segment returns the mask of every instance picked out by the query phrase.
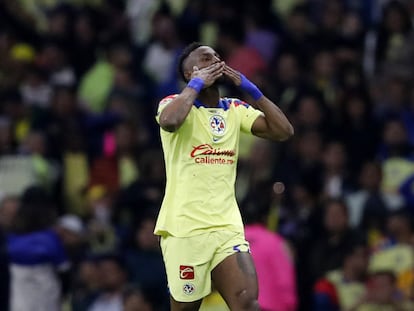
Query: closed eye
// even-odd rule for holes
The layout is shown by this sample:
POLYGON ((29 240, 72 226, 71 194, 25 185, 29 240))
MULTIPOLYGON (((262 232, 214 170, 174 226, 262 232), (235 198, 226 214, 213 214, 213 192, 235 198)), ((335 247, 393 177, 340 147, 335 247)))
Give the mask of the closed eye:
POLYGON ((213 58, 210 56, 203 56, 201 60, 204 61, 209 61, 213 58))

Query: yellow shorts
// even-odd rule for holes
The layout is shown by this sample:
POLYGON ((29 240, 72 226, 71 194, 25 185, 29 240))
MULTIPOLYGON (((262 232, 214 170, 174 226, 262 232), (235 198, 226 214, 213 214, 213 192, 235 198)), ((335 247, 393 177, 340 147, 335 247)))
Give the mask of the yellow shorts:
POLYGON ((212 232, 208 232, 195 236, 180 238, 168 235, 161 236, 161 247, 167 275, 169 289, 171 295, 176 301, 183 302, 189 302, 196 301, 210 294, 211 290, 211 271, 221 262, 227 257, 235 253, 242 252, 250 252, 249 245, 242 233, 237 233, 229 231, 216 231, 212 232))

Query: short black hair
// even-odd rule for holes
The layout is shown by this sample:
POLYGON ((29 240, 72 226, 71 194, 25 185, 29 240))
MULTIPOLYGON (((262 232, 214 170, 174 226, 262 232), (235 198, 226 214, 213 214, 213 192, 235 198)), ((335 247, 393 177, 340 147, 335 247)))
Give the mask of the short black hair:
POLYGON ((45 189, 39 186, 31 186, 26 188, 20 198, 20 205, 18 209, 14 224, 14 231, 20 234, 43 230, 51 227, 55 223, 56 217, 56 209, 53 203, 53 199, 45 189))
POLYGON ((347 243, 344 247, 344 260, 349 257, 354 255, 357 250, 361 248, 368 250, 368 244, 365 238, 359 235, 347 243))
POLYGON ((198 42, 193 42, 185 47, 182 52, 179 58, 178 63, 178 71, 183 81, 188 82, 188 81, 185 76, 183 66, 184 62, 191 52, 204 45, 202 43, 198 42))

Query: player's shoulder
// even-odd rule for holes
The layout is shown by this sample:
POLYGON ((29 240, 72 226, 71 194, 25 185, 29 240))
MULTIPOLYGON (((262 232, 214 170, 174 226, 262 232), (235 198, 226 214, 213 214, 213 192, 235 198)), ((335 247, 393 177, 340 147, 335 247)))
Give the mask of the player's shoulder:
POLYGON ((236 109, 244 107, 244 108, 248 108, 250 105, 247 103, 238 98, 237 98, 223 97, 225 98, 221 98, 221 104, 225 110, 232 108, 234 108, 236 109))
POLYGON ((167 96, 160 100, 159 105, 160 106, 168 104, 179 95, 177 94, 173 94, 168 96, 167 96))

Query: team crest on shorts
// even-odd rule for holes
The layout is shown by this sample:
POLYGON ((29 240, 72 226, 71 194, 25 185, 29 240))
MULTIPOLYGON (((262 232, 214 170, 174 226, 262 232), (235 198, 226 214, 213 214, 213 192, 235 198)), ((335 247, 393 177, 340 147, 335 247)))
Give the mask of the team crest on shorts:
POLYGON ((195 286, 191 283, 187 283, 185 284, 184 284, 183 288, 183 292, 187 295, 192 295, 195 291, 195 286))
POLYGON ((225 134, 226 126, 226 125, 225 121, 223 117, 219 115, 214 115, 210 117, 210 126, 211 130, 214 135, 221 136, 225 134))

